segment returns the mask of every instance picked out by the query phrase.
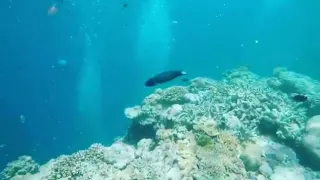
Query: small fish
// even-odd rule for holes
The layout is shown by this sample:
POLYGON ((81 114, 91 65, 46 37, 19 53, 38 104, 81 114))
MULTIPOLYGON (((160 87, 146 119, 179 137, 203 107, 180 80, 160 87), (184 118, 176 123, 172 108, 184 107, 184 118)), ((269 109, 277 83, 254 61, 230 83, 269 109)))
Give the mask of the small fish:
POLYGON ((128 3, 123 3, 122 6, 123 8, 127 8, 128 7, 128 3))
POLYGON ((153 77, 148 79, 145 83, 145 86, 148 87, 152 87, 157 85, 160 84, 170 81, 180 76, 188 74, 184 71, 174 70, 170 71, 163 72, 154 76, 153 77))
POLYGON ((308 98, 306 95, 300 94, 296 94, 298 95, 294 95, 293 98, 295 101, 299 102, 303 102, 309 99, 308 98))
POLYGON ((189 82, 190 81, 189 78, 183 78, 182 81, 185 82, 189 82))

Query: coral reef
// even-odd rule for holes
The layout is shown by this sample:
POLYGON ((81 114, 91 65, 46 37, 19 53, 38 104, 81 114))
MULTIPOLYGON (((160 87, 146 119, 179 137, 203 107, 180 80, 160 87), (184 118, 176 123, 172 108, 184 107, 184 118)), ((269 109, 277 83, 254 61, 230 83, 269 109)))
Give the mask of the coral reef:
POLYGON ((12 162, 8 163, 6 168, 1 172, 0 177, 2 179, 9 179, 15 176, 20 176, 24 175, 31 174, 38 172, 40 166, 29 156, 20 156, 17 160, 12 162))
POLYGON ((243 162, 245 166, 248 171, 257 171, 262 163, 262 151, 260 146, 259 145, 250 143, 249 145, 248 143, 242 152, 240 157, 243 162))
POLYGON ((320 115, 316 115, 309 119, 306 126, 306 132, 304 135, 302 142, 302 144, 305 154, 310 161, 316 168, 320 169, 320 115))
POLYGON ((309 107, 308 112, 311 116, 320 114, 320 82, 312 79, 310 77, 290 71, 289 71, 285 68, 275 68, 274 71, 275 78, 269 80, 271 86, 284 92, 290 94, 303 94, 307 96, 308 98, 308 102, 304 104, 309 107))
MULTIPOLYGON (((28 168, 10 164, 2 173, 3 179, 44 180, 64 179, 87 180, 185 180, 214 180, 281 179, 316 179, 319 174, 301 165, 294 150, 297 147, 305 147, 306 157, 319 157, 319 127, 318 115, 309 120, 311 114, 318 113, 317 89, 318 85, 316 81, 301 75, 279 68, 275 70, 275 77, 263 78, 251 72, 245 66, 225 73, 220 81, 199 77, 191 80, 190 84, 186 86, 175 86, 164 89, 157 89, 143 100, 141 104, 124 109, 124 115, 131 120, 131 124, 126 135, 108 147, 98 144, 94 144, 89 148, 70 155, 64 155, 52 160, 38 168, 28 168), (291 93, 306 93, 310 98, 311 106, 294 101, 291 97, 291 93), (303 89, 304 85, 310 88, 303 89)), ((20 161, 27 158, 19 158, 20 161)))
MULTIPOLYGON (((240 159, 236 158, 230 158, 230 155, 235 155, 235 148, 240 144, 228 142, 232 136, 228 138, 222 138, 216 141, 212 149, 204 149, 196 145, 195 137, 192 132, 187 132, 184 139, 174 142, 169 139, 162 140, 155 146, 152 139, 143 139, 139 141, 136 147, 126 144, 121 141, 116 142, 110 147, 105 147, 100 144, 93 144, 88 150, 80 151, 69 156, 62 156, 49 162, 46 166, 50 166, 49 170, 43 171, 32 175, 30 174, 23 176, 19 175, 13 178, 18 179, 30 180, 37 179, 41 180, 62 179, 109 179, 130 180, 134 179, 139 180, 149 180, 162 179, 181 180, 179 179, 191 180, 196 177, 199 179, 210 179, 215 178, 224 179, 230 176, 240 179, 246 179, 246 172, 240 159), (208 167, 212 167, 211 172, 207 172, 208 167)), ((236 138, 232 140, 236 142, 236 138)))
POLYGON ((127 117, 142 125, 152 125, 155 131, 162 128, 168 128, 166 124, 173 124, 177 126, 181 126, 190 127, 200 119, 205 118, 213 119, 218 125, 231 130, 238 138, 247 139, 256 136, 258 127, 264 129, 269 132, 274 132, 274 134, 283 139, 294 140, 300 140, 302 131, 305 126, 306 118, 307 120, 306 108, 299 106, 286 94, 271 88, 268 83, 268 79, 261 78, 244 68, 240 68, 229 72, 222 81, 216 81, 205 78, 199 78, 193 79, 190 85, 186 87, 172 87, 165 90, 158 90, 153 94, 147 97, 141 106, 137 106, 126 110, 127 117), (178 97, 168 106, 167 102, 165 106, 155 102, 165 102, 161 99, 167 99, 168 95, 174 94, 178 97), (161 98, 161 92, 166 92, 165 98, 161 98), (174 111, 170 110, 175 106, 180 108, 174 111), (173 103, 181 103, 177 105, 173 103))

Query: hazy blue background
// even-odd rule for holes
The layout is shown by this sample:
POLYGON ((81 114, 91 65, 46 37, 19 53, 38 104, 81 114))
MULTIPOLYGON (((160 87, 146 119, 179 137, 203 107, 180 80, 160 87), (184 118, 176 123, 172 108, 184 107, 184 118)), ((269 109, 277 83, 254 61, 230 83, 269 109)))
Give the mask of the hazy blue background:
POLYGON ((190 0, 182 1, 170 1, 163 5, 164 0, 117 0, 100 2, 79 0, 75 1, 66 0, 55 16, 47 16, 47 10, 55 1, 1 0, 0 6, 0 144, 6 144, 0 150, 0 170, 8 162, 24 154, 32 155, 38 162, 42 163, 61 154, 71 153, 84 148, 95 142, 110 144, 115 137, 124 135, 129 122, 123 115, 124 108, 139 103, 143 97, 153 90, 144 88, 143 84, 146 78, 164 69, 177 68, 186 70, 191 77, 204 76, 219 78, 223 71, 243 65, 249 66, 253 71, 261 75, 271 75, 273 68, 280 65, 311 76, 316 79, 320 79, 319 63, 320 57, 319 43, 320 39, 320 16, 317 1, 285 0, 247 0, 238 2, 229 0, 203 1, 190 0), (63 67, 56 63, 61 58, 69 63, 63 67), (25 123, 21 123, 19 115, 24 115, 26 119, 25 123), (121 7, 124 2, 129 3, 127 8, 121 7), (83 110, 79 113, 80 105, 83 110))

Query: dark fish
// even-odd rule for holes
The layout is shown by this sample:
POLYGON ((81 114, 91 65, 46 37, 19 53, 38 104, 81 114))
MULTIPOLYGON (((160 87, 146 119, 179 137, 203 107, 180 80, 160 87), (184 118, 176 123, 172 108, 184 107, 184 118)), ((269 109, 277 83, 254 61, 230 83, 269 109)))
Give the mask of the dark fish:
POLYGON ((182 81, 185 82, 189 82, 190 81, 189 78, 183 78, 182 81))
POLYGON ((185 75, 186 75, 186 73, 185 71, 171 70, 173 71, 169 71, 163 72, 154 76, 153 77, 148 79, 145 83, 145 86, 148 87, 156 86, 156 85, 164 83, 172 80, 180 76, 185 75))
POLYGON ((307 96, 300 94, 296 94, 298 95, 294 95, 293 98, 295 101, 299 102, 303 102, 307 100, 309 98, 307 96))
POLYGON ((122 6, 123 8, 127 8, 128 7, 128 3, 123 3, 122 6))

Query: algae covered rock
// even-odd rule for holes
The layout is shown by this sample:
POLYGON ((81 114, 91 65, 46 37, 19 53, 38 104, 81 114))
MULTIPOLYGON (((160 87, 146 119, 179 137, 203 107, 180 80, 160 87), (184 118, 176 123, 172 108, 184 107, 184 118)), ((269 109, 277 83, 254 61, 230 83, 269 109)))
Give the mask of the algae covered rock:
POLYGON ((246 146, 240 156, 240 158, 243 162, 245 166, 248 171, 254 171, 258 170, 260 166, 262 163, 262 151, 260 146, 259 145, 250 143, 251 144, 246 145, 246 146))
POLYGON ((303 148, 304 146, 305 154, 304 154, 309 160, 310 158, 310 162, 314 165, 319 169, 320 169, 320 115, 316 115, 318 116, 314 116, 308 120, 306 127, 306 132, 303 138, 302 142, 303 148))

